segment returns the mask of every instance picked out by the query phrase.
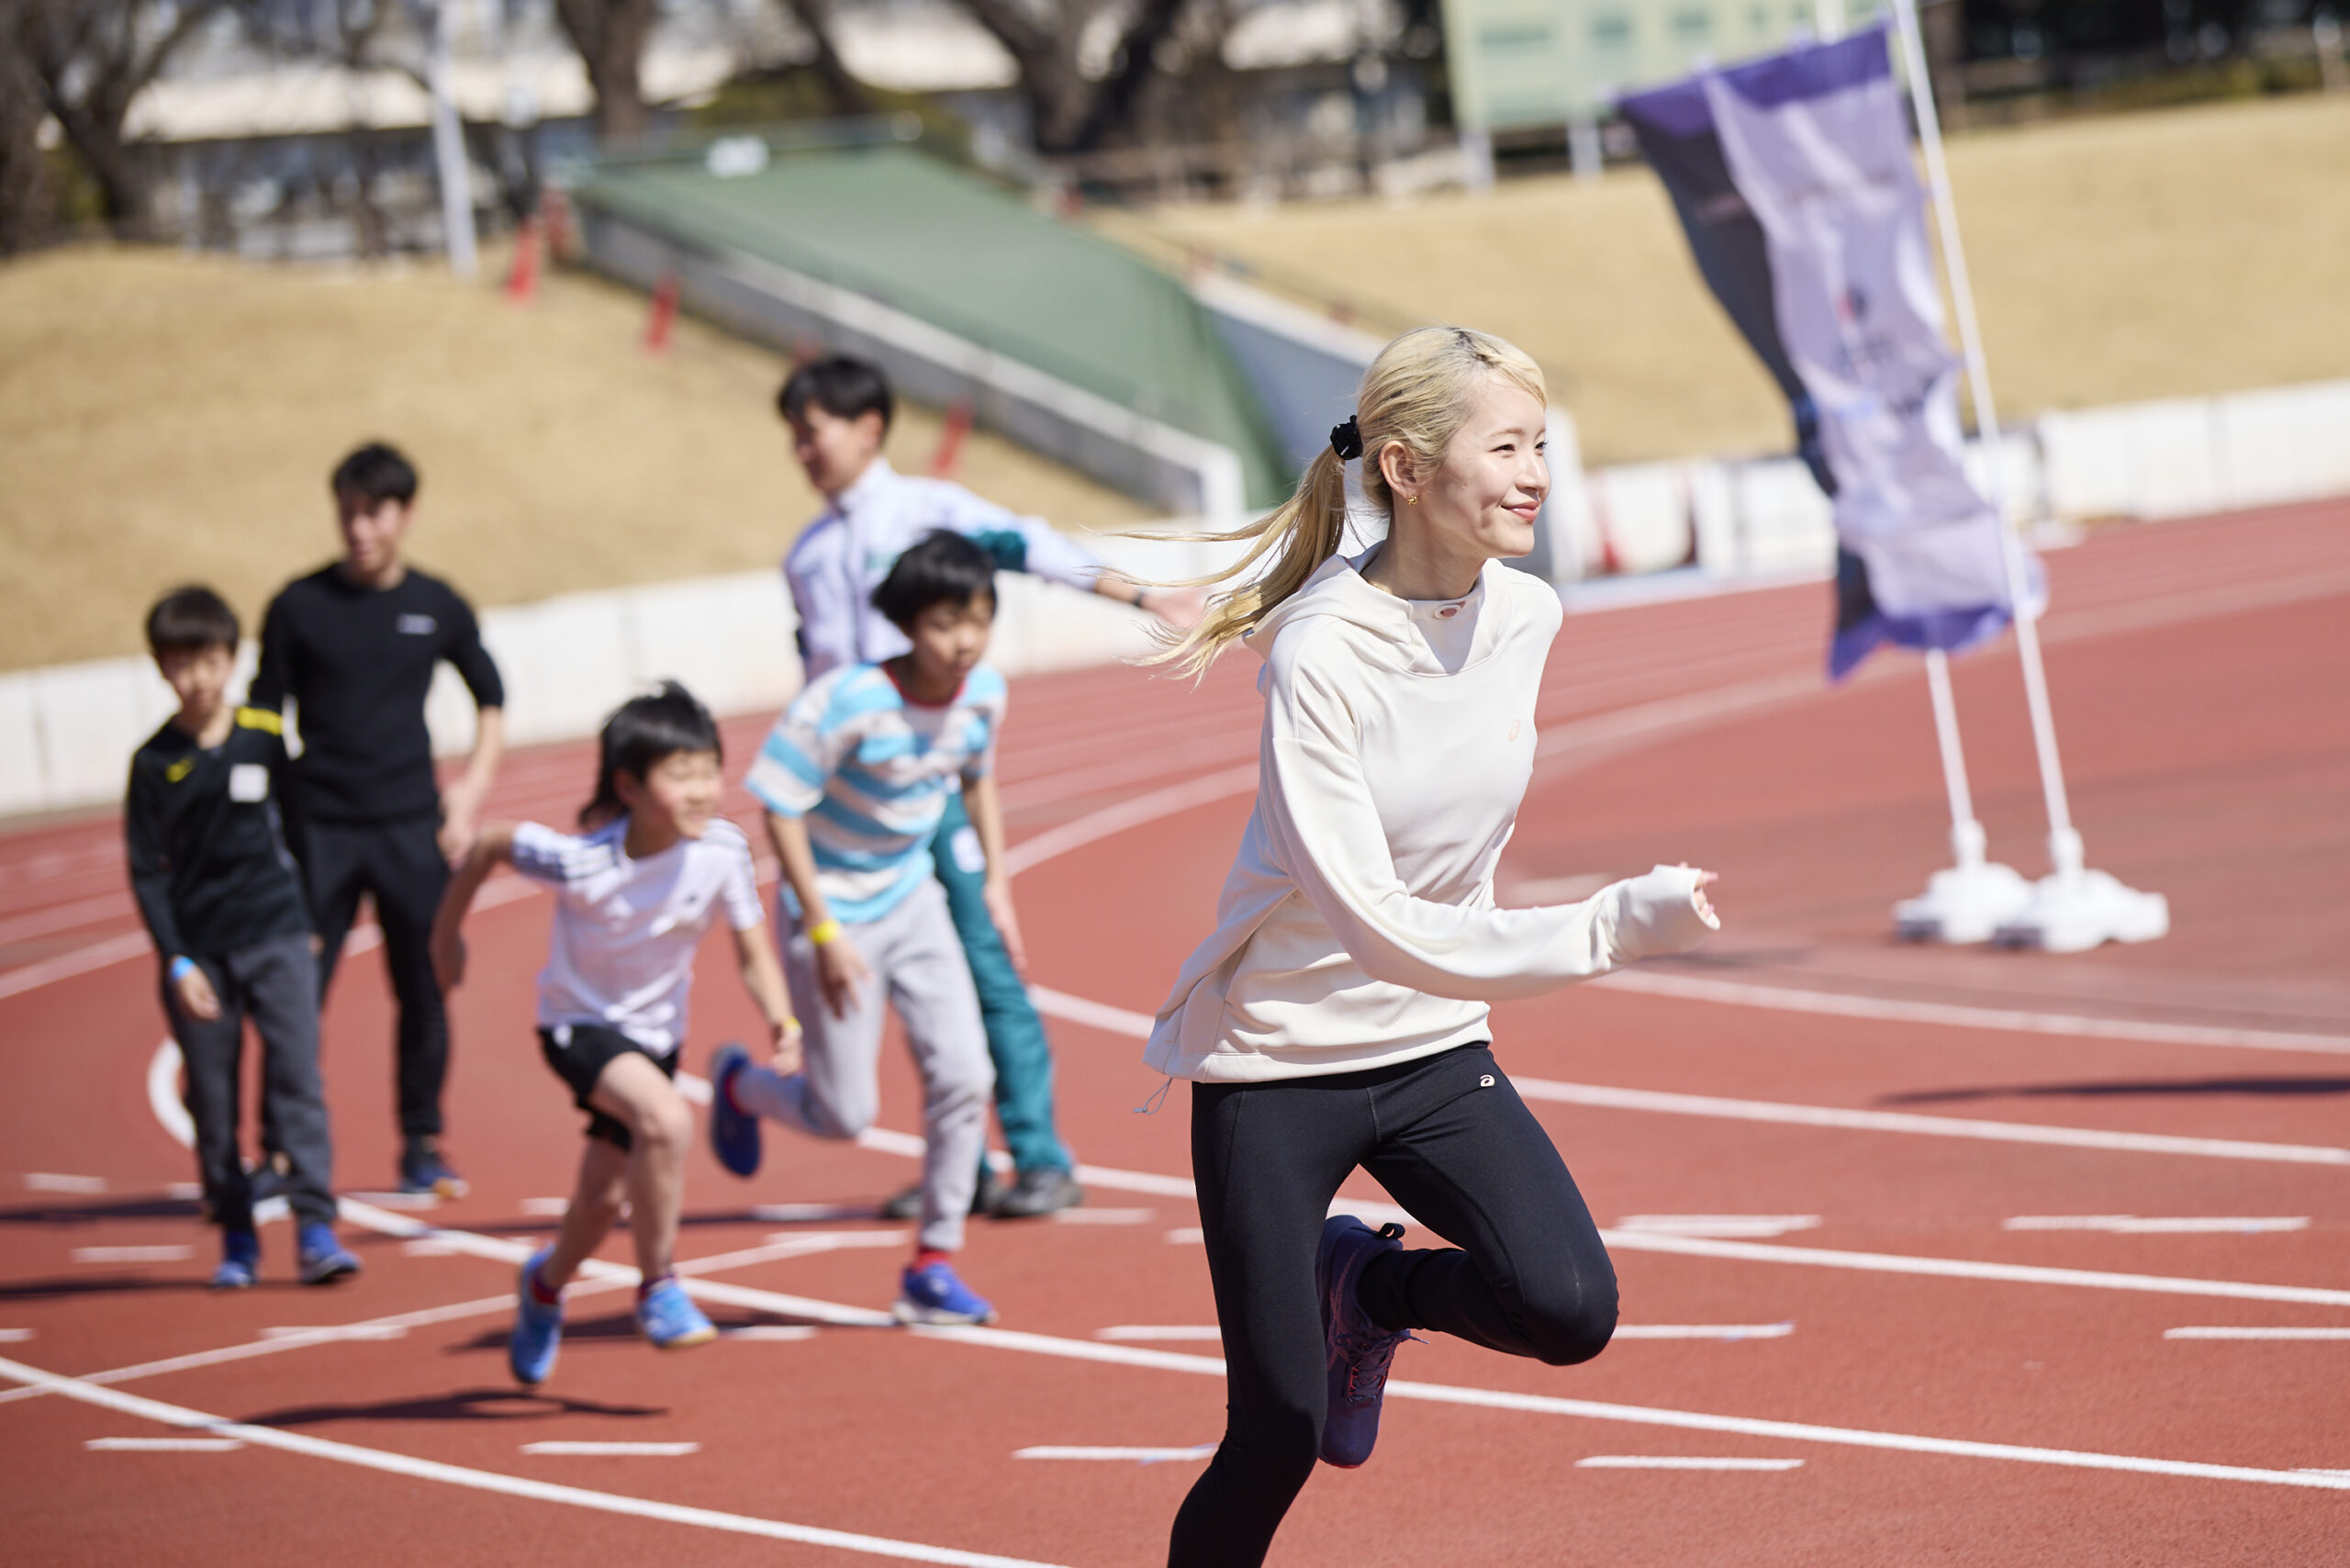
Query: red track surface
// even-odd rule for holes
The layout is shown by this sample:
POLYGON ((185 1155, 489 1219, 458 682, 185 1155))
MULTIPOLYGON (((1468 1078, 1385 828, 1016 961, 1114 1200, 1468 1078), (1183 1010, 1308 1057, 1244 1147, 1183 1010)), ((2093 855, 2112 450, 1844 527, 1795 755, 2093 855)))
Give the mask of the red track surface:
MULTIPOLYGON (((1721 868, 1726 939, 1702 961, 1496 1011, 1501 1054, 1537 1101, 1604 1226, 1635 1215, 1819 1215, 1818 1226, 1741 1242, 1617 1239, 1627 1326, 1794 1324, 1778 1338, 1623 1339, 1589 1367, 1558 1372, 1441 1340, 1404 1351, 1379 1456, 1362 1473, 1318 1474, 1275 1548, 1280 1564, 2316 1563, 2344 1560, 2350 1495, 2303 1471, 2350 1470, 2344 1342, 2165 1339, 2179 1326, 2350 1326, 2350 1155, 2333 1156, 2350 1085, 2350 513, 2334 507, 2114 532, 2052 559, 2051 679, 2090 861, 2172 899, 2166 942, 2066 958, 1897 948, 1885 911, 1942 860, 1942 811, 1922 681, 1897 657, 1834 692, 1815 678, 1827 605, 1816 587, 1571 617, 1540 712, 1548 753, 1505 870, 1518 881, 1626 872, 1680 857, 1721 868), (1849 1126, 1595 1105, 1577 1084, 1992 1124, 1961 1138, 1886 1122, 1849 1126), (2003 1229, 2015 1215, 2307 1217, 2306 1228, 2235 1234, 2003 1229), (1797 1470, 1728 1472, 1578 1467, 1599 1455, 1802 1460, 1797 1470), (2038 1128, 2161 1134, 2300 1148, 2113 1148, 2038 1128), (2065 1034, 2065 1017, 2194 1027, 2193 1042, 2065 1034), (1980 1027, 1919 1022, 1911 1003, 1968 1007, 1980 1027), (2248 1033, 2307 1036, 2307 1049, 2218 1045, 2248 1033), (2038 1031, 1996 1026, 1999 1009, 2060 1016, 2038 1031)), ((580 1297, 559 1372, 539 1397, 507 1383, 500 1348, 512 1270, 495 1253, 553 1225, 525 1201, 567 1190, 578 1120, 540 1063, 527 1025, 549 905, 530 897, 476 914, 474 980, 456 1001, 452 1147, 475 1192, 417 1219, 457 1232, 455 1252, 353 1226, 367 1272, 331 1291, 291 1286, 286 1229, 264 1231, 270 1284, 236 1298, 205 1294, 212 1240, 166 1189, 193 1171, 151 1109, 146 1081, 162 1030, 108 818, 29 827, 0 841, 0 1027, 10 1206, 0 1210, 0 1328, 9 1363, 76 1378, 183 1354, 200 1363, 111 1382, 118 1394, 266 1428, 233 1452, 90 1450, 90 1439, 174 1437, 167 1409, 105 1407, 59 1392, 0 1394, 11 1562, 576 1562, 592 1554, 690 1562, 1017 1560, 1097 1568, 1153 1563, 1196 1463, 1017 1460, 1033 1444, 1189 1448, 1221 1428, 1213 1343, 1100 1341, 1104 1327, 1213 1322, 1189 1202, 1117 1172, 1187 1176, 1183 1093, 1150 1118, 1129 1114, 1155 1086, 1113 1014, 1057 1023, 1065 1125, 1094 1180, 1091 1224, 982 1224, 965 1260, 1011 1333, 957 1338, 845 1327, 659 1358, 631 1336, 621 1293, 580 1297), (264 1328, 356 1323, 471 1302, 480 1309, 379 1337, 263 1350, 264 1328), (527 1455, 545 1440, 699 1443, 682 1458, 527 1455), (185 1261, 76 1261, 75 1249, 192 1246, 185 1261), (758 1520, 882 1538, 864 1544, 762 1538, 758 1520), (103 1178, 104 1193, 33 1190, 16 1172, 103 1178)), ((1035 980, 1107 1008, 1147 1013, 1209 913, 1248 805, 1257 702, 1240 658, 1194 692, 1118 670, 1022 682, 1004 767, 1035 980)), ((760 1220, 755 1204, 869 1204, 909 1174, 903 1157, 768 1134, 768 1168, 748 1184, 696 1158, 683 1254, 700 1259, 872 1222, 760 1220)), ((373 960, 347 963, 326 1019, 327 1070, 345 1189, 382 1182, 391 1170, 387 993, 373 960)), ((2036 875, 2042 828, 2012 655, 1996 650, 1956 666, 1969 757, 1995 853, 2036 875)), ((885 1307, 899 1258, 889 1245, 762 1257, 711 1271, 722 1324, 800 1322, 790 1299, 885 1307)), ((589 781, 579 746, 517 757, 498 810, 564 820, 589 781)), ((690 1061, 753 1021, 720 952, 711 953, 690 1061)), ((884 1124, 915 1128, 912 1074, 891 1059, 884 1124)), ((758 728, 729 729, 738 765, 758 728)))

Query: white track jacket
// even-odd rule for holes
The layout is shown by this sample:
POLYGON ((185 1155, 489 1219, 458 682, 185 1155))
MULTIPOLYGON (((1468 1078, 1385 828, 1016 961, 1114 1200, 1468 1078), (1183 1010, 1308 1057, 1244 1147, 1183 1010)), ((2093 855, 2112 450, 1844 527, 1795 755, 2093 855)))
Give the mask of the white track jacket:
POLYGON ((1695 947, 1718 923, 1695 908, 1696 871, 1665 867, 1608 886, 1583 903, 1527 909, 1496 908, 1493 877, 1530 778, 1536 743, 1534 716, 1542 666, 1563 614, 1553 588, 1493 562, 1464 600, 1408 602, 1371 586, 1358 572, 1369 556, 1331 558, 1244 639, 1266 662, 1259 685, 1266 697, 1257 804, 1219 899, 1217 929, 1184 963, 1145 1051, 1153 1070, 1196 1081, 1259 1081, 1364 1070, 1491 1038, 1487 1002, 1537 994, 1641 958, 1695 947))

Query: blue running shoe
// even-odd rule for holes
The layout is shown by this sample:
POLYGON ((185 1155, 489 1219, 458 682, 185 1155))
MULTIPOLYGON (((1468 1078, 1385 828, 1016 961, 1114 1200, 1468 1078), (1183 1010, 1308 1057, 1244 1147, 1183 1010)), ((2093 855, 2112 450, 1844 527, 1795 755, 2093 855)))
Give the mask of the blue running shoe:
POLYGON ((322 1223, 311 1223, 301 1226, 298 1243, 298 1268, 300 1280, 307 1285, 322 1285, 359 1272, 361 1260, 341 1244, 330 1226, 322 1223))
POLYGON ((209 1288, 221 1291, 249 1289, 256 1283, 260 1252, 257 1234, 251 1230, 225 1230, 222 1234, 222 1259, 210 1278, 209 1288))
POLYGON ((709 1126, 712 1149, 722 1167, 739 1177, 749 1178, 758 1170, 762 1159, 761 1132, 757 1116, 735 1109, 730 1099, 731 1085, 736 1074, 750 1065, 749 1054, 738 1044, 728 1042, 713 1056, 711 1074, 712 1092, 709 1126))
POLYGON ((998 1315, 991 1304, 970 1290, 959 1278, 950 1264, 939 1261, 920 1268, 909 1267, 902 1273, 901 1296, 892 1308, 900 1322, 913 1325, 984 1325, 995 1322, 998 1315))
POLYGON ((550 1375, 558 1356, 565 1313, 559 1293, 552 1304, 539 1301, 532 1284, 540 1269, 553 1252, 552 1247, 534 1253, 523 1265, 518 1284, 518 1301, 515 1321, 509 1338, 509 1368, 518 1382, 528 1387, 537 1387, 550 1375))
POLYGON ((635 1313, 641 1332, 656 1350, 672 1350, 701 1345, 716 1338, 716 1328, 687 1294, 675 1277, 664 1278, 639 1298, 635 1313))
POLYGON ((1387 1330, 1371 1320, 1360 1308, 1355 1289, 1364 1265, 1381 1253, 1396 1250, 1404 1227, 1390 1223, 1375 1233, 1351 1215, 1328 1218, 1317 1249, 1315 1274, 1326 1349, 1327 1406, 1320 1454, 1325 1462, 1346 1469, 1360 1466, 1371 1456, 1377 1436, 1385 1384, 1394 1350, 1409 1337, 1408 1331, 1387 1330))

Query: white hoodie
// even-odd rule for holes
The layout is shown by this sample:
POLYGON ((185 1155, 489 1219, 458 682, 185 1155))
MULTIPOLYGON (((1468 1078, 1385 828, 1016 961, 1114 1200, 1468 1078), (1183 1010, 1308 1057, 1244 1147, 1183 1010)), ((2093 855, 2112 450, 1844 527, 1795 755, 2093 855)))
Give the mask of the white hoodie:
POLYGON ((1346 1071, 1411 1059, 1490 1037, 1487 1002, 1537 994, 1642 957, 1692 948, 1718 924, 1695 907, 1696 871, 1662 867, 1572 905, 1513 910, 1495 907, 1493 877, 1532 773, 1537 695, 1547 653, 1563 618, 1556 592, 1537 579, 1490 562, 1465 599, 1406 602, 1368 583, 1358 571, 1369 554, 1330 559, 1244 639, 1267 663, 1259 685, 1266 697, 1257 805, 1219 900, 1217 930, 1185 961, 1147 1047, 1146 1062, 1166 1074, 1204 1081, 1259 1081, 1346 1071))

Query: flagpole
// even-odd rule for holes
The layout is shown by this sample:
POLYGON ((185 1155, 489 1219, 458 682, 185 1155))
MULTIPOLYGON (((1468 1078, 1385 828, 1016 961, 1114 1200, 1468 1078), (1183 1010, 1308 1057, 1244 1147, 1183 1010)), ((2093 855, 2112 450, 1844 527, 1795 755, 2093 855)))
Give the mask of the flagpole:
POLYGON ((1977 426, 1987 461, 1990 498, 1998 520, 2007 584, 2050 831, 2048 847, 2053 874, 2036 887, 2032 907, 2000 929, 2000 937, 2062 951, 2080 950, 2108 940, 2147 941, 2168 932, 2167 906, 2160 895, 2132 890, 2104 873, 2087 871, 2082 837, 2074 826, 2059 753, 2025 560, 2009 505, 2004 454, 1917 13, 1915 0, 1892 0, 1903 60, 1918 125, 1977 426))

